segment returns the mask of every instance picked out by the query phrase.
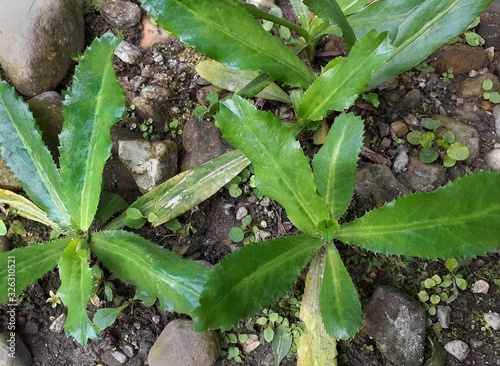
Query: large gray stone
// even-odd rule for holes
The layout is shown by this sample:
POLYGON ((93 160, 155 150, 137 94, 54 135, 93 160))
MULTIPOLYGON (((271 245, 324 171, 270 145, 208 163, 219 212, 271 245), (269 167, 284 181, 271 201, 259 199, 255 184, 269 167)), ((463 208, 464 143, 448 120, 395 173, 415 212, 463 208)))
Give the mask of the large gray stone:
POLYGON ((418 302, 406 294, 397 289, 387 286, 379 286, 370 300, 364 309, 364 313, 363 328, 366 333, 375 340, 378 349, 386 360, 395 365, 416 366, 422 366, 424 358, 425 338, 425 321, 426 317, 425 312, 418 302))
POLYGON ((409 163, 405 172, 400 173, 397 177, 400 182, 409 189, 414 192, 427 191, 433 191, 446 183, 448 179, 445 168, 439 164, 428 164, 422 163, 418 157, 414 156, 410 156, 409 163))
POLYGON ((177 145, 171 141, 151 141, 138 139, 136 140, 123 140, 119 141, 118 152, 119 159, 132 174, 141 192, 146 193, 175 175, 177 171, 177 145))
POLYGON ((194 332, 194 324, 191 320, 179 319, 169 322, 152 347, 148 355, 148 362, 150 366, 210 366, 214 365, 218 357, 220 349, 218 338, 215 332, 211 331, 199 332, 194 332))
POLYGON ((445 72, 450 68, 453 68, 453 75, 467 74, 472 70, 479 70, 487 67, 489 62, 486 54, 482 48, 478 47, 473 47, 465 44, 457 43, 456 44, 444 46, 428 58, 435 60, 429 63, 440 73, 445 72))
POLYGON ((5 366, 32 366, 32 358, 30 353, 28 349, 23 342, 17 333, 8 331, 6 331, 0 334, 0 365, 5 366))
POLYGON ((380 206, 395 199, 399 196, 403 194, 409 193, 409 190, 400 183, 396 178, 390 168, 384 165, 378 164, 370 164, 359 169, 356 174, 355 192, 357 204, 363 209, 367 211, 380 206))
POLYGON ((136 4, 128 1, 114 0, 105 2, 102 9, 102 12, 107 22, 112 26, 119 29, 127 29, 133 27, 140 21, 141 17, 141 12, 140 7, 136 4))
POLYGON ((0 65, 18 91, 27 96, 33 96, 49 90, 53 90, 64 78, 72 63, 71 54, 83 50, 84 44, 84 25, 82 5, 82 0, 19 0, 14 3, 10 0, 0 0, 0 65))
POLYGON ((183 145, 187 153, 184 158, 182 164, 182 169, 183 171, 195 168, 196 167, 229 151, 231 148, 222 138, 219 130, 210 122, 193 119, 186 123, 183 130, 183 145))
POLYGON ((463 98, 482 98, 485 91, 483 88, 483 84, 485 80, 490 80, 494 83, 491 91, 496 91, 499 89, 500 85, 499 79, 496 75, 489 73, 478 75, 478 76, 474 78, 468 78, 461 80, 456 80, 453 84, 456 91, 457 95, 463 98))

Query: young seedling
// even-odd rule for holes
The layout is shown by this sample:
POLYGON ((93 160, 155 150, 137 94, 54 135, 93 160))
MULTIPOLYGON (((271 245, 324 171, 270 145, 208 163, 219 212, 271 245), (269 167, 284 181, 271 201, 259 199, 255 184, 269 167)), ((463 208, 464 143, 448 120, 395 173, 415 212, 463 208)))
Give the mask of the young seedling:
POLYGON ((497 91, 492 91, 494 85, 492 80, 488 79, 483 82, 482 87, 484 91, 483 96, 484 99, 488 100, 493 103, 496 104, 500 103, 500 93, 497 91))
POLYGON ((229 236, 232 241, 237 243, 241 242, 245 245, 255 241, 255 236, 258 231, 258 227, 254 225, 251 225, 252 221, 252 217, 249 215, 247 215, 241 219, 242 225, 239 227, 235 227, 231 228, 229 232, 229 236))
POLYGON ((430 118, 425 118, 421 121, 423 126, 427 131, 423 132, 417 131, 413 131, 407 134, 407 139, 410 144, 420 146, 419 157, 423 163, 431 163, 437 160, 439 154, 437 149, 441 149, 445 151, 443 158, 443 165, 446 167, 451 167, 455 165, 457 161, 462 161, 467 159, 469 155, 469 151, 467 147, 462 144, 455 141, 455 137, 452 131, 445 131, 439 139, 437 131, 441 126, 440 122, 437 121, 430 118))
POLYGON ((453 69, 453 66, 446 70, 446 71, 442 73, 441 77, 442 81, 447 82, 454 78, 453 69))

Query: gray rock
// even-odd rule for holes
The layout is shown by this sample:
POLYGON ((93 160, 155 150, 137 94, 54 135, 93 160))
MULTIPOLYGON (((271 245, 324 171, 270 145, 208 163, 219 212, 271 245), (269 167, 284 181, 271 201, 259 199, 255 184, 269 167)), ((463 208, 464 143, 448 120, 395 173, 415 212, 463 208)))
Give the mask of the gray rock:
POLYGON ((132 174, 141 192, 146 193, 157 186, 175 175, 177 171, 177 145, 171 141, 152 141, 137 139, 135 140, 123 140, 119 142, 118 153, 119 159, 123 164, 132 174))
POLYGON ((115 125, 111 127, 110 132, 111 138, 113 142, 112 153, 116 155, 118 152, 118 146, 120 141, 125 140, 143 139, 143 136, 141 132, 135 130, 131 130, 125 127, 117 126, 115 125))
POLYGON ((469 151, 469 157, 464 161, 468 164, 472 163, 479 155, 479 134, 475 129, 464 123, 460 122, 455 119, 446 116, 440 115, 433 115, 432 118, 440 122, 445 129, 438 129, 438 136, 443 133, 447 130, 451 131, 455 136, 455 141, 460 143, 468 147, 469 151))
POLYGON ((437 164, 423 164, 417 156, 410 156, 409 163, 406 171, 398 175, 399 181, 410 190, 415 192, 420 191, 433 191, 447 182, 447 177, 445 168, 441 165, 437 164))
POLYGON ((453 68, 454 75, 467 74, 472 70, 479 70, 487 67, 489 62, 486 54, 481 47, 473 47, 465 44, 457 43, 456 44, 444 46, 428 58, 436 60, 430 63, 439 73, 446 72, 449 68, 453 68))
POLYGON ((187 153, 186 154, 182 163, 182 171, 188 170, 200 165, 210 160, 220 156, 232 149, 222 138, 219 129, 209 122, 192 119, 185 124, 183 131, 183 145, 187 153))
POLYGON ((490 73, 486 73, 478 76, 474 78, 468 78, 461 80, 456 80, 453 84, 455 89, 458 96, 464 98, 482 98, 485 91, 482 86, 485 80, 490 80, 493 82, 493 86, 492 91, 495 91, 499 89, 500 85, 499 78, 495 75, 490 73))
POLYGON ((242 207, 239 207, 236 213, 236 220, 241 220, 246 216, 248 215, 248 209, 244 206, 240 206, 242 207))
POLYGON ((136 46, 129 43, 123 40, 116 48, 114 52, 115 56, 116 56, 125 63, 133 65, 138 64, 141 60, 143 56, 142 51, 136 46))
POLYGON ((102 12, 107 22, 112 26, 119 29, 126 29, 134 27, 141 19, 141 12, 140 8, 137 4, 127 1, 122 1, 119 0, 115 1, 110 1, 106 2, 102 8, 102 12))
POLYGON ((17 333, 8 331, 6 331, 0 334, 0 365, 5 366, 32 366, 32 358, 30 352, 17 333))
POLYGON ((447 329, 449 328, 450 323, 451 307, 449 306, 438 305, 437 308, 437 318, 439 323, 442 328, 447 329))
POLYGON ((493 109, 493 113, 495 121, 495 132, 498 138, 499 137, 500 139, 500 104, 496 104, 493 109))
MULTIPOLYGON (((393 132, 396 137, 400 138, 405 136, 408 132, 408 126, 402 121, 398 121, 391 123, 390 127, 392 133, 393 132)), ((408 92, 407 96, 409 94, 408 92)))
POLYGON ((407 168, 407 166, 409 162, 409 157, 406 151, 400 151, 396 156, 393 162, 393 164, 392 169, 395 174, 398 174, 404 172, 407 168))
POLYGON ((157 126, 164 126, 166 121, 166 117, 170 115, 173 95, 171 90, 165 87, 158 85, 148 85, 143 88, 138 96, 132 96, 131 98, 127 98, 131 104, 135 105, 136 109, 142 113, 147 118, 152 118, 157 126))
POLYGON ((456 358, 460 361, 464 361, 467 357, 469 353, 470 349, 468 345, 464 341, 458 340, 453 340, 449 342, 444 346, 444 347, 447 352, 456 358))
POLYGON ((488 48, 492 46, 496 49, 500 48, 500 13, 497 11, 490 11, 493 10, 497 10, 500 6, 494 2, 485 12, 481 14, 480 19, 480 24, 476 28, 477 33, 485 40, 485 44, 488 48))
POLYGON ((425 312, 418 302, 406 294, 394 288, 387 286, 379 286, 364 310, 363 330, 376 341, 377 348, 381 353, 385 360, 397 365, 414 366, 421 366, 424 359, 425 337, 425 312))
POLYGON ((33 96, 55 88, 64 78, 72 63, 71 54, 83 50, 84 44, 84 25, 82 5, 81 0, 20 0, 15 2, 15 7, 8 1, 0 1, 0 64, 3 70, 9 77, 15 88, 25 95, 33 96))
POLYGON ((409 193, 409 190, 400 183, 395 177, 390 168, 384 165, 376 164, 371 164, 360 168, 356 174, 355 193, 357 202, 364 210, 368 211, 376 207, 382 206, 385 203, 393 200, 403 194, 409 193))
POLYGON ((500 149, 495 149, 491 150, 486 153, 485 154, 484 158, 486 162, 491 169, 496 171, 500 171, 500 149))
MULTIPOLYGON (((0 188, 6 189, 14 191, 19 191, 23 189, 22 185, 15 178, 13 174, 7 165, 4 159, 0 156, 0 188)), ((1 151, 1 146, 0 148, 0 153, 1 151)))
POLYGON ((59 150, 58 152, 59 141, 58 136, 62 129, 64 119, 62 113, 62 103, 63 99, 61 95, 54 91, 49 91, 40 94, 28 100, 28 105, 42 132, 42 139, 48 147, 54 160, 58 162, 59 150))
POLYGON ((484 294, 488 293, 490 286, 487 282, 481 279, 474 282, 471 289, 473 293, 480 293, 484 294))
POLYGON ((130 344, 126 343, 128 344, 125 344, 121 347, 126 356, 130 357, 134 357, 135 353, 134 347, 130 344))
POLYGON ((411 108, 415 108, 420 104, 421 98, 421 93, 419 89, 414 89, 410 91, 403 97, 403 103, 406 107, 411 108))
POLYGON ((63 330, 65 324, 66 318, 67 317, 65 313, 62 313, 55 319, 49 327, 50 331, 54 332, 55 333, 61 333, 63 330))
POLYGON ((119 351, 113 351, 112 354, 113 358, 121 364, 125 364, 127 362, 128 358, 125 354, 119 351))
POLYGON ((180 319, 176 319, 167 324, 149 352, 148 357, 148 362, 150 366, 210 366, 214 365, 218 357, 220 349, 218 338, 215 332, 211 331, 199 332, 194 332, 194 323, 190 320, 180 319))
POLYGON ((496 312, 490 312, 492 311, 489 312, 484 314, 484 318, 487 324, 494 330, 500 330, 500 314, 496 312))

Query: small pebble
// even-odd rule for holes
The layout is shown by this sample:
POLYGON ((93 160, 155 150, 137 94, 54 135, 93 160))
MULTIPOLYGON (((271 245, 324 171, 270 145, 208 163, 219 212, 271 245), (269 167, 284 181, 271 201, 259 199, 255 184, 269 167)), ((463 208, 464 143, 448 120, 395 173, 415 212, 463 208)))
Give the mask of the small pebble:
POLYGON ((444 346, 444 347, 447 352, 452 355, 460 361, 462 361, 466 359, 469 353, 470 349, 468 345, 464 341, 458 340, 453 340, 449 342, 444 346))
POLYGON ((484 344, 484 342, 480 340, 475 338, 471 338, 469 341, 471 348, 476 349, 481 348, 484 344))
POLYGON ((407 153, 405 151, 401 151, 396 157, 394 160, 393 165, 393 171, 395 174, 399 174, 406 171, 409 162, 409 158, 407 153))
POLYGON ((484 313, 484 318, 488 325, 494 330, 499 330, 500 328, 500 314, 496 312, 491 312, 491 311, 487 313, 484 313))
POLYGON ((159 324, 160 320, 160 316, 158 315, 153 315, 152 318, 151 317, 153 323, 155 324, 159 324))
POLYGON ((141 341, 139 344, 139 353, 143 354, 147 354, 153 345, 154 344, 150 341, 141 341))
POLYGON ((116 56, 125 63, 133 65, 138 64, 141 60, 143 55, 140 49, 134 45, 131 44, 123 40, 116 48, 114 52, 115 56, 116 56))
POLYGON ((472 292, 475 293, 481 293, 485 294, 488 293, 490 285, 485 281, 483 280, 477 280, 472 286, 472 292))
POLYGON ((138 322, 136 322, 133 324, 136 329, 139 330, 141 328, 141 324, 138 322))
POLYGON ((397 137, 401 138, 401 137, 405 136, 408 132, 408 128, 406 124, 404 122, 400 121, 396 121, 391 124, 391 129, 397 137))
POLYGON ((486 162, 491 169, 496 171, 500 171, 500 149, 494 148, 496 149, 491 150, 486 153, 484 158, 486 162))
POLYGON ((443 306, 439 305, 438 307, 437 305, 437 318, 439 323, 443 329, 445 329, 449 328, 450 322, 451 307, 449 306, 443 306))
POLYGON ((271 203, 270 199, 268 197, 264 197, 261 201, 260 204, 265 207, 268 207, 271 203))
POLYGON ((248 215, 248 211, 246 207, 242 206, 243 207, 239 207, 236 213, 236 218, 237 220, 241 220, 246 216, 248 215))
POLYGON ((127 362, 128 358, 125 354, 119 351, 115 351, 111 353, 114 359, 116 359, 119 363, 123 364, 127 362))
POLYGON ((384 137, 381 142, 381 147, 386 148, 390 147, 391 143, 392 142, 390 138, 386 137, 384 137))
POLYGON ((63 313, 57 317, 52 323, 49 328, 52 332, 59 333, 61 333, 63 329, 65 322, 66 318, 66 314, 64 313, 63 313))
POLYGON ((266 221, 264 220, 263 219, 260 223, 260 227, 264 229, 267 228, 268 225, 266 221))
POLYGON ((127 357, 134 357, 135 353, 134 347, 130 344, 124 344, 121 348, 123 352, 124 352, 127 357))
POLYGON ((255 235, 255 239, 258 241, 266 239, 270 237, 271 237, 271 233, 268 232, 263 230, 258 230, 256 234, 255 235))

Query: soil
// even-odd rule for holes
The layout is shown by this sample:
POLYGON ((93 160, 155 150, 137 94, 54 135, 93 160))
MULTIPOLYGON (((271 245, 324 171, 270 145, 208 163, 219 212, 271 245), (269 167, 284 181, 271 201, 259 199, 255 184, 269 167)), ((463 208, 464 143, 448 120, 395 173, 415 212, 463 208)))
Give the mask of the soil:
MULTIPOLYGON (((22 292, 17 310, 17 331, 31 352, 35 366, 71 366, 118 365, 112 354, 117 350, 128 355, 127 365, 146 365, 148 350, 169 321, 181 315, 162 311, 157 304, 149 307, 136 303, 124 310, 115 323, 103 331, 101 340, 92 340, 84 347, 62 333, 49 330, 50 325, 64 310, 60 305, 53 307, 46 302, 51 290, 55 292, 60 284, 56 269, 22 292)), ((154 229, 146 227, 135 232, 188 258, 215 264, 239 246, 229 239, 229 229, 240 224, 235 218, 236 210, 245 205, 255 224, 264 219, 269 226, 265 229, 274 237, 293 234, 294 230, 280 206, 273 201, 266 207, 255 196, 248 184, 243 184, 243 195, 233 199, 225 188, 194 209, 178 218, 182 225, 196 229, 188 235, 174 234, 163 227, 154 229)), ((469 288, 460 292, 456 300, 451 303, 451 328, 440 329, 435 316, 428 316, 432 323, 428 329, 428 336, 438 340, 443 344, 453 339, 460 339, 475 345, 467 359, 461 363, 450 356, 446 365, 500 365, 500 336, 485 325, 482 314, 491 310, 498 311, 500 307, 500 255, 497 253, 462 264, 458 271, 469 282, 469 288), (484 279, 492 286, 487 294, 472 294, 470 285, 479 279, 484 279)), ((443 262, 377 255, 339 244, 342 256, 359 292, 362 304, 366 304, 376 287, 383 284, 397 287, 416 298, 422 280, 435 274, 444 275, 448 273, 443 262)), ((396 92, 403 96, 410 90, 417 89, 422 78, 426 79, 426 87, 421 89, 423 103, 412 109, 400 101, 390 105, 384 98, 384 91, 380 89, 381 103, 379 109, 360 101, 352 110, 364 117, 366 122, 366 147, 390 162, 395 157, 395 146, 381 147, 380 125, 410 116, 428 116, 439 111, 432 101, 438 98, 445 108, 454 108, 453 89, 436 75, 423 76, 414 71, 396 79, 396 92)), ((126 89, 125 80, 132 91, 144 67, 152 63, 154 52, 171 52, 176 60, 186 61, 191 68, 201 57, 177 42, 172 42, 144 53, 144 62, 136 66, 127 65, 115 58, 114 64, 117 74, 126 89), (187 51, 194 56, 188 59, 179 57, 187 51)), ((354 339, 339 344, 339 365, 385 365, 374 341, 361 331, 354 339)), ((203 86, 198 84, 195 72, 191 71, 184 80, 178 80, 173 76, 169 86, 175 93, 171 106, 178 108, 175 115, 181 126, 192 117, 193 107, 197 105, 197 91, 203 86)), ((482 108, 478 100, 480 117, 474 126, 480 134, 482 152, 491 148, 494 132, 491 112, 482 108)), ((86 30, 87 44, 110 28, 97 10, 91 9, 86 15, 86 30)), ((27 234, 12 237, 14 245, 48 240, 48 230, 21 219, 27 234)), ((267 342, 245 356, 240 365, 270 365, 273 359, 271 346, 267 342)), ((328 60, 325 56, 344 52, 337 39, 331 38, 319 45, 318 54, 324 56, 315 60, 313 66, 317 69, 328 60)), ((115 286, 114 294, 126 300, 134 297, 134 289, 116 280, 110 280, 115 286)), ((139 44, 142 28, 140 24, 136 27, 121 33, 131 44, 139 44)), ((105 186, 131 201, 140 194, 137 190, 122 191, 109 180, 105 186)), ((137 113, 120 124, 128 128, 143 123, 146 117, 137 113)), ((262 328, 254 323, 250 330, 242 321, 239 332, 254 333, 262 337, 262 328)), ((310 136, 302 136, 301 142, 310 155, 318 148, 311 143, 310 136)), ((239 364, 221 355, 216 364, 226 366, 239 364)), ((484 162, 480 158, 469 169, 474 171, 486 168, 484 162)), ((296 365, 295 355, 291 355, 280 363, 285 366, 296 365)), ((113 306, 102 294, 98 306, 113 306)), ((452 171, 461 176, 467 167, 460 165, 452 171)), ((96 313, 97 307, 89 303, 88 314, 96 313)), ((172 138, 166 133, 158 132, 158 139, 172 138)), ((181 141, 177 136, 181 159, 184 154, 181 141)), ((292 321, 298 321, 293 314, 282 314, 292 321)), ((300 293, 302 280, 299 280, 294 293, 300 293)), ((264 108, 280 108, 270 102, 264 108)), ((356 213, 356 198, 352 206, 352 214, 356 213)), ((0 314, 3 320, 5 307, 0 307, 0 314)), ((366 158, 361 158, 361 163, 373 162, 366 158)), ((289 15, 287 7, 283 5, 284 15, 289 15)), ((171 70, 172 75, 178 75, 180 70, 171 70)), ((185 72, 189 69, 176 63, 185 72)), ((425 356, 430 357, 430 348, 425 356)))

